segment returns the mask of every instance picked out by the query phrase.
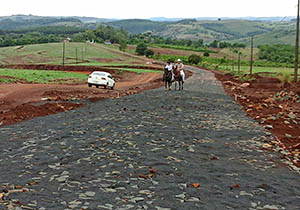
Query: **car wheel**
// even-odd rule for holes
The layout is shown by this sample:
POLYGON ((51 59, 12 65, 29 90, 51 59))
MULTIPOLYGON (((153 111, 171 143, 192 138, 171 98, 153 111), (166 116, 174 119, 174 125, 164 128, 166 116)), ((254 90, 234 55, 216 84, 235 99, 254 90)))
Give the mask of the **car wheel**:
POLYGON ((90 84, 88 84, 88 87, 92 87, 92 85, 90 84))
POLYGON ((106 89, 107 89, 108 85, 108 83, 103 87, 106 89))
POLYGON ((96 88, 99 88, 99 85, 96 85, 96 88))
POLYGON ((111 90, 113 90, 115 85, 115 83, 111 88, 111 90))

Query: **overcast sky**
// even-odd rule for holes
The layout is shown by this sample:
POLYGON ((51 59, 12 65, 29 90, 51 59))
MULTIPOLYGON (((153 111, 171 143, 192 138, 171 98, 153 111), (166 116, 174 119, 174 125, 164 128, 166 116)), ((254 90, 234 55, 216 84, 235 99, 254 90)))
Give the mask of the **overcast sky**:
POLYGON ((17 14, 29 14, 43 16, 83 16, 103 18, 116 18, 120 19, 135 18, 166 17, 170 18, 179 17, 187 18, 204 17, 241 17, 252 16, 259 17, 282 16, 296 16, 297 12, 296 8, 297 0, 85 0, 81 1, 77 0, 1 0, 0 16, 3 16, 17 14))

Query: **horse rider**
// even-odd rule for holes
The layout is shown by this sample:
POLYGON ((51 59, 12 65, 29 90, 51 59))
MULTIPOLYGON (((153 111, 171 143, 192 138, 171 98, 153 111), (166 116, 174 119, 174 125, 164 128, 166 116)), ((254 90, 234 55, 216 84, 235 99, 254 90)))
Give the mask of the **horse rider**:
POLYGON ((177 69, 180 73, 180 75, 182 76, 182 80, 184 83, 185 77, 184 69, 184 65, 181 60, 181 59, 178 59, 175 65, 175 69, 176 67, 177 69))
POLYGON ((166 70, 172 73, 172 82, 174 79, 173 66, 173 65, 170 60, 168 60, 166 65, 165 68, 166 70))

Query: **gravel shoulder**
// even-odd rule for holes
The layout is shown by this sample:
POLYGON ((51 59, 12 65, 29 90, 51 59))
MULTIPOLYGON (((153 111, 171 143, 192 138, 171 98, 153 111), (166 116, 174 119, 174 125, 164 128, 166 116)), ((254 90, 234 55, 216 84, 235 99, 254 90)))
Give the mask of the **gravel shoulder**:
POLYGON ((211 72, 189 67, 193 74, 185 83, 185 91, 166 91, 162 88, 114 99, 101 100, 78 109, 35 119, 10 126, 0 127, 0 169, 0 208, 49 209, 154 209, 158 210, 193 209, 299 209, 300 198, 299 171, 292 170, 285 165, 277 152, 264 150, 263 145, 273 140, 259 124, 248 117, 238 104, 229 97, 211 72))

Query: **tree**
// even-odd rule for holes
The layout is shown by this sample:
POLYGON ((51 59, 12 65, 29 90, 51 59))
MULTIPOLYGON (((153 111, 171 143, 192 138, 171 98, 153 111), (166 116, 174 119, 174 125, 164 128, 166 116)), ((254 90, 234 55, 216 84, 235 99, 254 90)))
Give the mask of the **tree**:
POLYGON ((203 47, 204 43, 203 39, 199 39, 198 41, 194 42, 194 46, 197 48, 203 47))
POLYGON ((144 55, 147 57, 150 57, 154 55, 154 51, 150 50, 151 49, 147 49, 144 51, 144 55))
POLYGON ((193 42, 191 40, 187 40, 186 42, 186 46, 190 47, 191 46, 193 42))
POLYGON ((145 43, 141 43, 137 45, 136 49, 136 53, 139 55, 145 55, 145 51, 147 50, 147 45, 145 43))
POLYGON ((232 45, 228 42, 220 42, 219 44, 219 48, 221 48, 221 49, 230 47, 232 45))
POLYGON ((208 57, 210 56, 209 52, 207 51, 205 51, 203 55, 203 56, 208 57))
POLYGON ((125 40, 121 40, 120 43, 119 50, 125 52, 125 51, 127 48, 127 44, 125 40))
POLYGON ((209 44, 209 47, 216 48, 218 48, 218 42, 219 41, 215 40, 209 44))
POLYGON ((196 65, 202 61, 202 59, 199 55, 193 54, 188 57, 188 62, 191 64, 195 64, 196 65))

